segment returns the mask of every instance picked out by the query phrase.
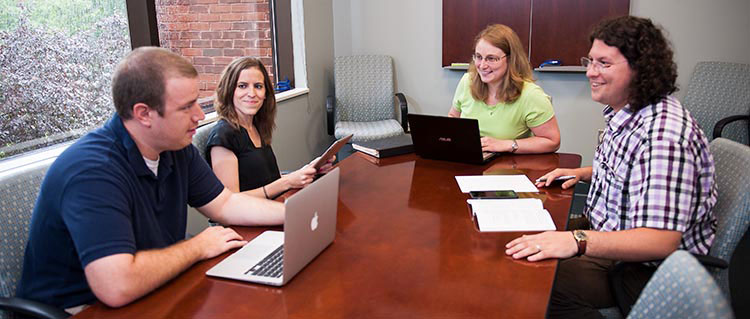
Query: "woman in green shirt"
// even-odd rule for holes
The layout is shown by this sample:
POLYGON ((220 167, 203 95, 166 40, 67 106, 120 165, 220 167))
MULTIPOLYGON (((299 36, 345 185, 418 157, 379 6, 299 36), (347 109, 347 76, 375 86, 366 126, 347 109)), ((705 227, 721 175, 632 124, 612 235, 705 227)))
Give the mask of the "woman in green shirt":
POLYGON ((559 129, 550 98, 539 86, 533 83, 532 72, 526 54, 516 33, 505 25, 496 24, 488 27, 476 37, 474 55, 468 71, 461 79, 456 90, 449 116, 478 119, 483 151, 498 152, 537 153, 555 152, 561 143, 559 129))

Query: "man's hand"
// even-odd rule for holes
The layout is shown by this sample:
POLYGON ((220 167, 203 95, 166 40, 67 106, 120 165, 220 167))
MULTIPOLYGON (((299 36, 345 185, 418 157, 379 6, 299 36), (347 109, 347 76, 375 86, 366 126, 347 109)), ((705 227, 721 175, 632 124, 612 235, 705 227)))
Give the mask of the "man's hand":
POLYGON ((247 242, 236 232, 232 229, 221 226, 214 226, 204 230, 189 241, 192 241, 199 250, 199 256, 203 259, 212 258, 228 250, 244 246, 247 242))
POLYGON ((563 189, 567 189, 575 185, 579 180, 589 181, 591 180, 592 168, 590 167, 585 167, 581 168, 569 169, 562 168, 558 168, 540 177, 542 179, 546 179, 546 181, 534 183, 536 187, 547 187, 553 183, 557 177, 564 176, 575 176, 575 177, 564 182, 561 186, 563 189))
POLYGON ((506 244, 506 254, 511 256, 515 259, 527 258, 528 261, 537 261, 550 258, 568 258, 577 254, 578 250, 577 243, 571 231, 548 231, 543 233, 532 235, 524 235, 506 244))

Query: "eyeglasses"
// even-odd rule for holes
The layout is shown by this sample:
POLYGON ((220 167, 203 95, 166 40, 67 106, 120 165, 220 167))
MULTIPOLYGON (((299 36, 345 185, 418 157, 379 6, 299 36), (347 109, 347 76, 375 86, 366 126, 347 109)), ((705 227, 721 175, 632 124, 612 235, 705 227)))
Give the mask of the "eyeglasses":
POLYGON ((612 63, 600 62, 586 57, 582 57, 580 60, 582 66, 587 69, 591 66, 595 71, 600 72, 601 72, 611 67, 612 65, 619 64, 627 62, 627 60, 615 63, 612 63))
POLYGON ((475 65, 479 65, 483 61, 487 62, 489 64, 493 64, 497 63, 503 58, 507 56, 508 55, 504 55, 500 57, 489 55, 485 57, 482 57, 482 55, 476 53, 472 55, 475 65))

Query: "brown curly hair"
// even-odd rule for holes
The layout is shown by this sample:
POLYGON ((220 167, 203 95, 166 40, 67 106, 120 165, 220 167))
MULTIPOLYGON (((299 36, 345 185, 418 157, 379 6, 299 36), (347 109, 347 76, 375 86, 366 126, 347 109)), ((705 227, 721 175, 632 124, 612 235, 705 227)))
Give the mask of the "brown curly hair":
POLYGON ((608 46, 616 47, 627 60, 630 68, 634 71, 634 75, 629 86, 629 93, 628 102, 631 108, 636 111, 641 109, 647 105, 656 103, 679 89, 676 87, 677 67, 673 59, 673 52, 669 42, 662 33, 662 28, 654 25, 650 19, 631 16, 622 16, 600 22, 593 30, 590 35, 590 41, 592 45, 595 39, 601 40, 608 46))
POLYGON ((271 81, 268 73, 262 62, 258 59, 249 57, 243 57, 234 60, 224 69, 216 89, 216 93, 214 102, 214 106, 220 118, 224 119, 234 128, 238 130, 240 126, 238 118, 233 102, 234 94, 240 74, 243 70, 254 68, 259 69, 263 75, 266 94, 263 104, 258 112, 253 118, 253 124, 258 131, 261 138, 266 145, 271 145, 272 135, 275 125, 275 118, 277 109, 273 85, 271 81))

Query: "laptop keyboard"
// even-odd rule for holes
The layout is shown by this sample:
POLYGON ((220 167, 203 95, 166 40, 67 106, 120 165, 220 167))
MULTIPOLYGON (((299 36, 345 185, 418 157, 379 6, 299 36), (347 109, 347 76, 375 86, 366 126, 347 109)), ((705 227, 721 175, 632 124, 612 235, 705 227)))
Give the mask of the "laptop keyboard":
POLYGON ((244 273, 246 274, 250 273, 251 275, 275 278, 281 277, 283 272, 283 244, 247 271, 244 273))

